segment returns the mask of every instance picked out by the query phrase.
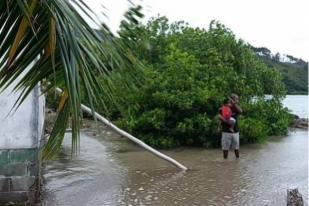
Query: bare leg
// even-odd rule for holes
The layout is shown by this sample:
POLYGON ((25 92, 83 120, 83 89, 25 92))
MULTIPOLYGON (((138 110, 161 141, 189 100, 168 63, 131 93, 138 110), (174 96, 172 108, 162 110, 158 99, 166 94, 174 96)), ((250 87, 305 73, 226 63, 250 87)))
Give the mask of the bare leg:
POLYGON ((236 158, 239 158, 239 150, 234 150, 236 158))
POLYGON ((223 150, 223 155, 224 159, 227 159, 228 155, 228 150, 223 150))

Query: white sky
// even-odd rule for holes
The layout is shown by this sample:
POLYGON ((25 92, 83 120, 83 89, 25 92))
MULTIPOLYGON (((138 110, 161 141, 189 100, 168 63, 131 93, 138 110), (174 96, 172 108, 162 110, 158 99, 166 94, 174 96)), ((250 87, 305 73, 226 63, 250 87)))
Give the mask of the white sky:
MULTIPOLYGON (((174 21, 183 20, 189 23, 191 26, 198 27, 208 28, 210 21, 214 19, 218 20, 233 31, 237 37, 242 39, 257 47, 264 46, 268 48, 274 53, 279 52, 283 54, 289 54, 307 61, 309 60, 309 0, 189 0, 143 0, 136 0, 132 2, 142 5, 145 16, 145 21, 158 14, 167 16, 169 20, 174 21)), ((123 14, 129 6, 129 1, 125 0, 84 0, 98 15, 102 10, 108 16, 108 20, 101 16, 100 19, 105 20, 113 31, 117 30, 123 14), (104 5, 105 10, 99 5, 104 5)))

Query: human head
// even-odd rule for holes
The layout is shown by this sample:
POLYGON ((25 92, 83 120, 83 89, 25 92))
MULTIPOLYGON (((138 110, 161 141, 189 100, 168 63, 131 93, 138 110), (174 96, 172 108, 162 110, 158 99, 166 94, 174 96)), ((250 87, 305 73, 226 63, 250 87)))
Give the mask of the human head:
POLYGON ((230 95, 230 97, 233 101, 237 103, 239 100, 239 96, 237 94, 233 93, 230 95))

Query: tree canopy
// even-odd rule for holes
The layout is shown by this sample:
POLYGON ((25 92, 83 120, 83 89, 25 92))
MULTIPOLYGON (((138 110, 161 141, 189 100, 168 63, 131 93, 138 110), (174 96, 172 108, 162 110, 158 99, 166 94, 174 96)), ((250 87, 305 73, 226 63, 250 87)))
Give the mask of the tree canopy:
POLYGON ((283 108, 281 101, 284 97, 285 90, 281 74, 276 70, 268 67, 259 60, 248 44, 241 40, 236 38, 232 31, 217 21, 212 21, 207 29, 193 28, 184 22, 178 22, 170 23, 167 18, 160 16, 151 20, 146 24, 132 25, 130 32, 120 31, 121 40, 130 45, 134 53, 145 65, 143 83, 137 90, 129 90, 119 87, 119 93, 126 96, 126 100, 120 104, 124 108, 121 114, 117 111, 111 117, 118 121, 119 125, 151 145, 161 148, 168 148, 181 145, 212 146, 219 146, 220 124, 217 116, 219 107, 221 107, 224 99, 232 93, 240 95, 240 103, 246 113, 240 118, 241 142, 251 142, 264 141, 268 135, 281 134, 285 133, 290 119, 287 110, 283 108), (271 94, 272 98, 266 99, 265 94, 271 94))

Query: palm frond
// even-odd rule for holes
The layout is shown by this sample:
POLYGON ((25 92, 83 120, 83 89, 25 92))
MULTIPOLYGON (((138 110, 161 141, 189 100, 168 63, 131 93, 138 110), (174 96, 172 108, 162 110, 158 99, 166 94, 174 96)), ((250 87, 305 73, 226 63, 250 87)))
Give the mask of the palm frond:
MULTIPOLYGON (((82 0, 67 1, 57 0, 33 0, 29 1, 21 0, 0 1, 0 92, 9 86, 14 84, 14 90, 20 90, 21 94, 18 100, 15 104, 16 109, 22 103, 36 85, 40 82, 53 76, 55 80, 53 85, 45 88, 45 92, 56 87, 56 82, 63 82, 63 88, 67 93, 67 98, 64 98, 59 109, 58 117, 54 125, 53 131, 44 151, 44 157, 52 156, 59 150, 67 123, 70 119, 72 127, 72 147, 74 152, 78 149, 80 124, 82 116, 81 106, 81 99, 82 87, 85 92, 89 100, 91 109, 94 111, 94 102, 97 101, 96 94, 101 93, 106 93, 105 98, 113 98, 111 85, 102 85, 97 78, 98 74, 107 76, 116 68, 121 69, 131 67, 134 60, 128 53, 124 53, 115 46, 116 42, 113 39, 111 33, 108 29, 103 33, 103 38, 98 35, 81 16, 80 11, 91 17, 91 11, 82 0), (108 62, 101 61, 102 57, 111 57, 108 62)), ((99 101, 105 102, 101 98, 99 101)))

